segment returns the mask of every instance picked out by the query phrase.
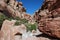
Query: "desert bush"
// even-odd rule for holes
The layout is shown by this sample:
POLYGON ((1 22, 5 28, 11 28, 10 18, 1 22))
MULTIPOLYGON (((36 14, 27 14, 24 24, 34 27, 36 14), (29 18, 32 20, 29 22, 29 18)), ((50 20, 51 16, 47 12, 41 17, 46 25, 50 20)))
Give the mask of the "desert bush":
POLYGON ((32 24, 29 23, 25 24, 27 28, 27 32, 28 31, 32 32, 32 30, 36 30, 37 28, 37 27, 36 23, 32 24))
POLYGON ((18 25, 28 23, 28 20, 19 18, 20 17, 16 17, 15 19, 16 21, 15 25, 18 25))
POLYGON ((9 18, 4 15, 5 14, 0 14, 0 25, 1 27, 3 22, 6 18, 7 19, 9 18))

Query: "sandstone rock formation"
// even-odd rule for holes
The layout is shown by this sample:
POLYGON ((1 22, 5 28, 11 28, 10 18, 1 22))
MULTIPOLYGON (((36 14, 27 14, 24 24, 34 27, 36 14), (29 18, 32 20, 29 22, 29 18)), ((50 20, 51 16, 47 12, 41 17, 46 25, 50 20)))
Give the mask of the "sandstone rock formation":
POLYGON ((55 37, 60 38, 60 7, 59 3, 60 5, 60 0, 45 0, 45 1, 42 7, 41 6, 41 10, 40 8, 37 12, 36 11, 34 16, 38 24, 38 29, 42 32, 48 35, 55 37))
MULTIPOLYGON (((45 0, 45 1, 42 7, 40 7, 42 8, 35 12, 34 18, 35 18, 33 21, 33 17, 28 14, 26 14, 26 10, 23 6, 22 2, 18 2, 15 0, 0 0, 0 12, 1 12, 7 16, 10 17, 14 17, 12 18, 18 17, 24 19, 24 18, 30 21, 28 22, 31 23, 32 21, 32 25, 35 21, 35 19, 38 24, 38 27, 40 31, 51 36, 55 37, 60 38, 60 13, 59 15, 60 11, 60 0, 45 0)), ((0 31, 0 40, 19 40, 21 36, 20 35, 26 32, 26 26, 23 24, 16 26, 14 25, 16 21, 17 20, 13 20, 11 21, 5 20, 2 25, 2 27, 0 31), (17 37, 17 38, 16 39, 16 37, 17 37)), ((28 36, 27 40, 35 40, 33 39, 38 40, 51 40, 49 38, 41 37, 37 38, 39 37, 31 37, 29 38, 28 36)))
POLYGON ((18 26, 14 26, 14 25, 16 21, 17 20, 13 20, 11 21, 5 20, 3 23, 0 33, 1 34, 0 37, 1 40, 15 40, 15 36, 18 35, 20 35, 24 33, 25 31, 26 33, 26 26, 23 24, 18 26))
POLYGON ((28 14, 26 12, 26 8, 24 8, 22 2, 19 2, 15 0, 0 0, 0 13, 2 13, 8 17, 8 18, 13 17, 13 18, 20 17, 18 18, 29 20, 27 21, 32 22, 33 18, 28 14))
MULTIPOLYGON (((0 40, 23 40, 21 34, 25 34, 26 30, 26 26, 23 24, 16 26, 14 25, 16 21, 17 20, 8 21, 10 20, 5 20, 3 23, 0 33, 0 40)), ((49 38, 41 37, 29 36, 26 38, 26 36, 24 40, 51 40, 49 38)), ((38 31, 38 33, 39 33, 39 32, 38 31)), ((30 33, 30 35, 31 35, 31 34, 30 33)))
POLYGON ((24 15, 24 12, 26 15, 26 10, 23 6, 22 2, 18 2, 15 0, 1 0, 3 1, 0 0, 0 12, 1 12, 9 17, 15 17, 13 18, 17 17, 22 18, 23 17, 22 14, 24 15))
POLYGON ((22 2, 18 2, 15 0, 4 0, 0 1, 0 12, 2 12, 4 14, 9 17, 14 17, 12 18, 18 17, 24 19, 24 18, 28 20, 30 22, 32 22, 33 18, 32 16, 26 13, 26 8, 24 8, 22 2))

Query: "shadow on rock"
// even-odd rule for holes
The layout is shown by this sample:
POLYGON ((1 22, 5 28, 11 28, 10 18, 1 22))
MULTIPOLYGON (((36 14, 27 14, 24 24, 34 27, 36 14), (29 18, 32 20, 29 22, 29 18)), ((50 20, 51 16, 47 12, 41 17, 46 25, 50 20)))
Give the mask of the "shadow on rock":
POLYGON ((36 37, 42 37, 47 38, 51 40, 60 40, 60 38, 55 38, 46 34, 43 33, 43 34, 36 35, 36 37))

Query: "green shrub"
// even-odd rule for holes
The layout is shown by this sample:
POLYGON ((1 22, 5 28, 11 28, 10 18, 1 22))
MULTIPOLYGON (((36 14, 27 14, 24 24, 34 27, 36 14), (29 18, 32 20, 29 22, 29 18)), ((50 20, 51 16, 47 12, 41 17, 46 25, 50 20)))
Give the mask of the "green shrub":
POLYGON ((9 17, 9 18, 3 14, 1 12, 0 17, 0 27, 5 19, 6 19, 11 21, 12 19, 15 20, 16 20, 15 26, 16 25, 20 25, 21 24, 28 23, 28 20, 19 18, 20 17, 12 18, 14 17, 9 17))
POLYGON ((20 17, 16 17, 15 20, 17 20, 15 24, 16 25, 18 25, 28 23, 28 20, 19 18, 20 17))
POLYGON ((24 24, 29 22, 27 21, 29 20, 24 19, 19 20, 22 21, 20 22, 24 24))
POLYGON ((20 21, 16 21, 15 25, 21 25, 21 22, 20 21))
POLYGON ((1 26, 4 20, 8 18, 4 15, 2 14, 0 14, 0 15, 0 26, 1 26))
POLYGON ((11 19, 16 20, 15 26, 16 25, 18 25, 25 24, 27 28, 27 31, 30 31, 38 29, 37 28, 37 23, 31 24, 32 23, 28 23, 28 20, 19 18, 20 17, 13 18, 11 17, 9 18, 3 14, 0 14, 0 26, 2 26, 2 24, 5 19, 9 20, 13 20, 11 19))
POLYGON ((37 29, 37 25, 35 23, 33 24, 28 23, 26 24, 25 24, 27 28, 27 32, 28 31, 36 30, 37 29))

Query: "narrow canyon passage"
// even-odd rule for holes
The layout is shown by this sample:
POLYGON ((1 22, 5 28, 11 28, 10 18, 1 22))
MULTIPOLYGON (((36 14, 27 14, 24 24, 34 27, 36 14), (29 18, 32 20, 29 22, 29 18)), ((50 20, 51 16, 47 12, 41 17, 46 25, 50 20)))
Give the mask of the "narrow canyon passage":
MULTIPOLYGON (((60 40, 60 0, 45 0, 43 3, 42 1, 43 5, 41 6, 40 4, 41 8, 39 8, 36 12, 35 10, 34 15, 28 14, 27 15, 27 10, 23 4, 24 3, 15 0, 0 0, 0 40, 60 40)), ((34 4, 37 5, 33 8, 37 7, 38 4, 34 4)), ((31 5, 26 5, 29 6, 31 5)), ((22 1, 24 2, 24 0, 22 1)), ((31 7, 32 9, 32 6, 31 7)), ((31 11, 32 13, 32 10, 31 11)))

